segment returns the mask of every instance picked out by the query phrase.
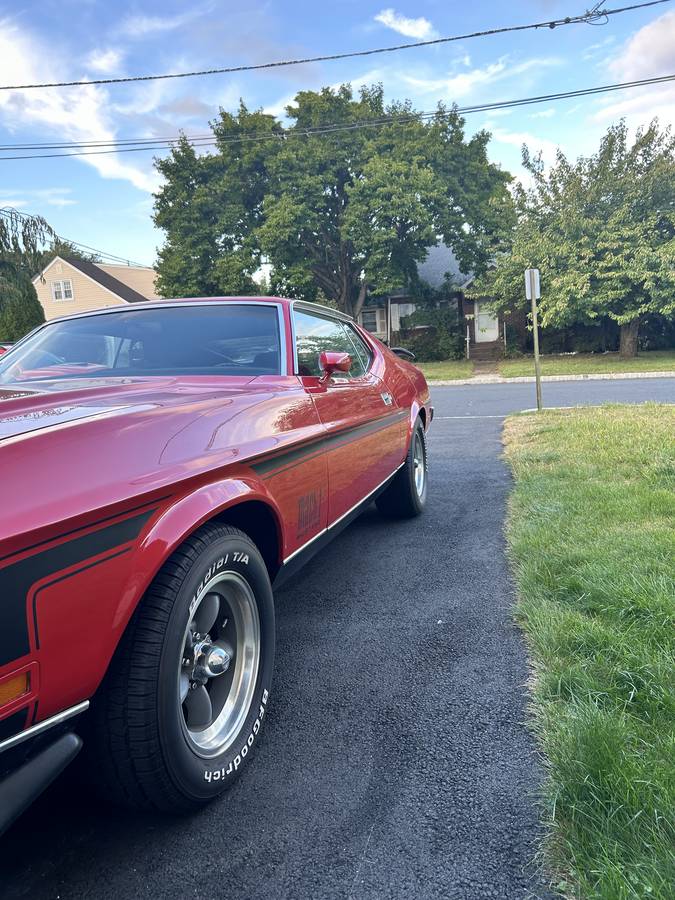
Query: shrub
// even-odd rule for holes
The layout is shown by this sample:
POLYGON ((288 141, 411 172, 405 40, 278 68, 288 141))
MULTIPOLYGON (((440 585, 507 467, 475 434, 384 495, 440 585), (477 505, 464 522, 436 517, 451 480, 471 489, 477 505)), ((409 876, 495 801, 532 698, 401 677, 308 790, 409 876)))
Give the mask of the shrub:
POLYGON ((421 362, 463 358, 465 350, 464 339, 459 322, 457 308, 452 304, 446 303, 439 306, 423 306, 402 320, 402 328, 399 333, 398 342, 415 353, 417 359, 421 362))

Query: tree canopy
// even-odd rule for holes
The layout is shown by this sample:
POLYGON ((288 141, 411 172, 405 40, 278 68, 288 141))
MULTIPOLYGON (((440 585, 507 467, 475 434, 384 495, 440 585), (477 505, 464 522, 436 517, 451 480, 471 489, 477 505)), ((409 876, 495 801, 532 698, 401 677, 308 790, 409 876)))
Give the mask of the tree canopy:
POLYGON ((534 180, 531 189, 516 191, 517 221, 508 251, 497 254, 495 267, 476 283, 472 292, 492 295, 495 308, 511 309, 524 304, 524 269, 535 266, 541 270, 542 295, 540 309, 542 327, 589 323, 606 316, 621 325, 621 353, 627 357, 636 354, 640 318, 651 312, 669 316, 675 314, 675 140, 669 129, 661 130, 656 120, 646 129, 638 131, 631 145, 624 121, 608 129, 596 154, 571 162, 559 151, 554 165, 546 172, 540 157, 531 157, 524 147, 524 164, 534 180))
POLYGON ((57 239, 55 234, 46 221, 38 216, 27 216, 10 209, 2 209, 0 213, 0 339, 14 341, 20 338, 37 325, 44 321, 44 313, 31 280, 42 267, 45 246, 57 239))
POLYGON ((484 131, 466 140, 462 120, 456 112, 440 107, 429 121, 422 119, 407 102, 385 106, 381 85, 362 89, 357 98, 346 84, 336 90, 302 91, 287 109, 289 125, 259 110, 250 112, 242 102, 236 115, 223 111, 212 126, 218 148, 215 153, 198 156, 187 140, 182 138, 169 157, 156 163, 166 182, 156 196, 155 222, 167 235, 157 263, 160 289, 165 296, 258 292, 253 276, 264 261, 271 265, 270 289, 311 300, 324 296, 343 310, 357 315, 368 291, 379 293, 410 286, 417 280, 417 264, 440 238, 450 245, 465 271, 481 271, 500 242, 511 208, 508 174, 488 162, 486 148, 490 136, 484 131), (350 130, 330 132, 333 123, 355 126, 350 130))

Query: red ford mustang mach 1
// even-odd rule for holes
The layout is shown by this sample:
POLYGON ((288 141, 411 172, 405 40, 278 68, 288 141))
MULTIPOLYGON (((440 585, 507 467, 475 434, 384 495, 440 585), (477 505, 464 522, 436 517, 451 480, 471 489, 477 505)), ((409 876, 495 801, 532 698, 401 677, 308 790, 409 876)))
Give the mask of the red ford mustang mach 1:
POLYGON ((80 751, 83 734, 98 776, 111 796, 133 806, 171 811, 190 810, 220 794, 240 772, 255 743, 270 703, 275 637, 272 586, 281 583, 374 499, 383 514, 410 518, 422 512, 427 495, 426 432, 433 413, 424 376, 342 314, 316 305, 274 298, 156 301, 72 316, 43 325, 1 357, 0 374, 0 829, 6 827, 80 751))

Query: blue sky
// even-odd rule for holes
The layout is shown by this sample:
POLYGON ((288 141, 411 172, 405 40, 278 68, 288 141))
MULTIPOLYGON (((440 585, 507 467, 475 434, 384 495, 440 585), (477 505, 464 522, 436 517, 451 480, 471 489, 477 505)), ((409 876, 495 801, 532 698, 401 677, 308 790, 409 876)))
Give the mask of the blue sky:
MULTIPOLYGON (((0 140, 1 144, 169 136, 180 130, 203 134, 220 106, 234 110, 239 100, 280 113, 297 90, 327 85, 383 82, 387 99, 411 98, 418 109, 433 109, 438 100, 459 105, 520 97, 675 72, 675 3, 613 17, 605 26, 576 25, 558 29, 497 36, 379 56, 250 73, 118 86, 0 92, 0 140)), ((100 0, 46 0, 27 2, 1 0, 0 5, 0 84, 71 80, 255 63, 278 59, 359 49, 582 13, 588 4, 542 0, 464 3, 457 0, 379 0, 338 0, 330 5, 307 1, 228 3, 220 1, 111 3, 100 0)), ((149 265, 163 238, 151 223, 152 193, 160 184, 149 152, 70 158, 0 162, 0 204, 43 215, 61 235, 149 265)), ((665 86, 467 117, 468 132, 487 127, 493 134, 489 156, 514 174, 520 175, 520 147, 524 141, 550 161, 558 145, 569 155, 592 152, 606 126, 624 116, 634 128, 658 115, 663 122, 675 123, 675 86, 665 86)))

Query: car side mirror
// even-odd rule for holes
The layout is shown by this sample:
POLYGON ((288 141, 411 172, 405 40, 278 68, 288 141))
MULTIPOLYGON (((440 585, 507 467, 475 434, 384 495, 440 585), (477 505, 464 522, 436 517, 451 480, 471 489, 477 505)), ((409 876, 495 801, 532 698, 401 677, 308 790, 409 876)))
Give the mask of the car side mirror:
POLYGON ((415 360, 415 354, 411 351, 405 348, 401 347, 390 347, 391 351, 398 356, 403 359, 411 362, 415 360))
POLYGON ((342 372, 347 373, 351 370, 352 361, 351 357, 347 352, 327 351, 322 351, 319 356, 319 365, 325 379, 329 378, 336 372, 342 372))

